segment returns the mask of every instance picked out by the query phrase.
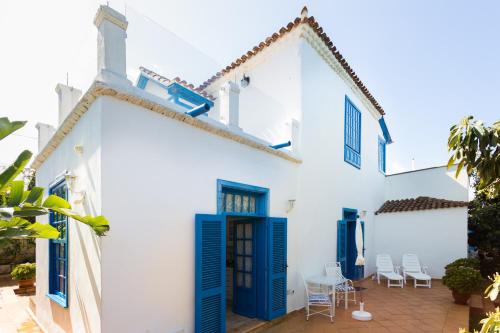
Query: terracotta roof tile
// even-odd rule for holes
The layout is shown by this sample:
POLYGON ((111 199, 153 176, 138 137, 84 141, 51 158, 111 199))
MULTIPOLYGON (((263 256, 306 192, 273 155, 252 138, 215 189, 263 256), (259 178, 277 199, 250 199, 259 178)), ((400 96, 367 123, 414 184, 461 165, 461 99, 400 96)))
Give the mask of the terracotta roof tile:
POLYGON ((427 197, 420 196, 420 197, 408 199, 396 200, 389 200, 384 203, 375 214, 399 212, 416 211, 422 210, 439 209, 448 208, 465 207, 469 206, 467 201, 457 201, 427 197))
POLYGON ((148 76, 161 83, 167 85, 173 82, 180 84, 188 89, 189 89, 211 100, 217 99, 213 96, 204 91, 200 88, 196 87, 192 84, 185 81, 178 77, 176 77, 173 79, 169 79, 153 71, 141 66, 140 71, 148 75, 148 76))
POLYGON ((347 62, 339 52, 329 37, 313 16, 307 17, 308 12, 306 7, 304 7, 301 12, 301 17, 297 17, 294 21, 290 22, 284 27, 280 28, 277 33, 274 33, 250 51, 240 57, 229 66, 226 67, 201 84, 198 89, 203 90, 216 80, 233 69, 244 63, 261 51, 290 32, 301 24, 308 24, 313 30, 324 42, 342 66, 374 107, 381 115, 386 114, 384 110, 350 67, 347 62))

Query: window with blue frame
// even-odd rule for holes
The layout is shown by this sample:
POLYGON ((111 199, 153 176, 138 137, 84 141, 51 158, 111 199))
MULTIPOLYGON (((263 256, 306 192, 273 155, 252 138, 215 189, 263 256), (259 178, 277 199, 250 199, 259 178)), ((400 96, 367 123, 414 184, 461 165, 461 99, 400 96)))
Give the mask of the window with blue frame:
POLYGON ((344 151, 344 161, 358 168, 362 167, 361 166, 361 112, 357 108, 346 95, 345 98, 345 121, 344 136, 345 140, 344 151))
POLYGON ((219 179, 217 180, 218 196, 218 212, 235 215, 258 216, 267 214, 267 203, 269 190, 265 188, 228 181, 219 179))
MULTIPOLYGON (((68 222, 68 218, 61 214, 52 211, 49 216, 49 223, 57 229, 60 233, 60 237, 57 239, 53 239, 49 240, 49 293, 47 296, 63 307, 68 307, 68 222)), ((56 195, 64 199, 67 199, 67 187, 65 181, 62 181, 49 188, 49 194, 56 195)))
POLYGON ((385 174, 386 170, 386 141, 380 137, 379 136, 378 143, 378 159, 379 171, 385 174))

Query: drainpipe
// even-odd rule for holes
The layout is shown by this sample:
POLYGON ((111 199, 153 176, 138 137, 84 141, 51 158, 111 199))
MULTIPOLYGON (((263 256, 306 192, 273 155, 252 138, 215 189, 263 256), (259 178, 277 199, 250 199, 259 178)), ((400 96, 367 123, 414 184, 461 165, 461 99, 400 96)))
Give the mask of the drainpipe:
POLYGON ((186 114, 192 117, 196 117, 203 114, 208 112, 210 110, 210 106, 206 103, 203 104, 197 107, 195 107, 188 112, 186 112, 186 114))
POLYGON ((274 149, 280 149, 282 148, 291 146, 291 141, 289 141, 287 142, 275 145, 271 145, 270 147, 274 149))

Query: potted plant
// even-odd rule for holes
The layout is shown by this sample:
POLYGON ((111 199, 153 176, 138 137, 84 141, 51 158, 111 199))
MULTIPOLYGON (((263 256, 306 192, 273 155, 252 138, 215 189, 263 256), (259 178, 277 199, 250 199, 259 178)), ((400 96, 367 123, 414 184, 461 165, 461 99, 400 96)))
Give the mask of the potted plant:
POLYGON ((460 258, 451 263, 446 266, 445 265, 445 270, 448 271, 455 268, 460 267, 469 267, 478 270, 480 270, 480 263, 479 259, 475 258, 460 258))
POLYGON ((458 266, 459 267, 454 267, 447 270, 443 279, 443 284, 447 286, 452 292, 453 297, 456 304, 461 304, 466 305, 470 297, 472 292, 476 291, 481 286, 483 279, 479 271, 470 267, 458 266))
POLYGON ((34 287, 35 278, 36 272, 36 263, 26 263, 20 264, 15 266, 11 273, 12 279, 18 281, 18 285, 20 289, 26 289, 34 287))

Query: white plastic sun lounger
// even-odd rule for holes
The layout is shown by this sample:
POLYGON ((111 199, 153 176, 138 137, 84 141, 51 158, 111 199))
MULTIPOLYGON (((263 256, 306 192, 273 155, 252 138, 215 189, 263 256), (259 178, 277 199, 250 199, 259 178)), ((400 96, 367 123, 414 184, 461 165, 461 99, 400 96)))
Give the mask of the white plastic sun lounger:
POLYGON ((427 267, 421 267, 417 254, 404 254, 402 260, 404 282, 407 283, 407 277, 414 278, 414 288, 420 287, 424 287, 431 288, 431 276, 427 274, 427 267), (420 283, 417 281, 424 281, 424 283, 420 283))
POLYGON ((386 254, 379 254, 376 259, 377 273, 377 280, 380 285, 380 276, 387 278, 387 288, 394 287, 398 287, 403 288, 403 282, 404 278, 399 274, 399 270, 395 270, 390 255, 386 254), (397 281, 393 284, 392 281, 397 281))

